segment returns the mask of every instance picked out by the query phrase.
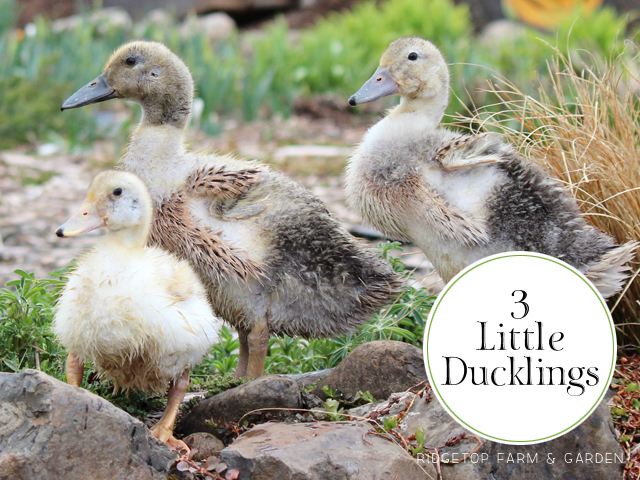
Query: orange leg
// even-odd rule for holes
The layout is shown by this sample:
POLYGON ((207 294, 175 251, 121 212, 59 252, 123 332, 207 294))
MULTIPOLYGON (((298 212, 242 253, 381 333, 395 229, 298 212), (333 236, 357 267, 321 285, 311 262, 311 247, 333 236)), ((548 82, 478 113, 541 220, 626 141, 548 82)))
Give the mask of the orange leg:
POLYGON ((249 357, 249 348, 248 344, 247 333, 241 330, 238 330, 239 338, 239 356, 238 363, 234 377, 236 379, 244 378, 247 374, 248 363, 249 357))
POLYGON ((73 353, 69 353, 67 358, 66 365, 66 380, 68 384, 75 386, 80 387, 82 382, 84 371, 84 363, 80 361, 78 357, 73 353))
POLYGON ((251 329, 247 337, 248 343, 248 357, 247 378, 256 378, 262 376, 264 372, 264 366, 269 344, 269 332, 267 319, 265 316, 262 320, 253 322, 251 329))
POLYGON ((183 374, 172 383, 168 393, 167 405, 159 421, 150 429, 154 437, 168 445, 170 449, 175 451, 181 449, 186 450, 187 454, 191 449, 182 441, 173 437, 173 430, 178 411, 189 385, 189 371, 187 368, 183 374))

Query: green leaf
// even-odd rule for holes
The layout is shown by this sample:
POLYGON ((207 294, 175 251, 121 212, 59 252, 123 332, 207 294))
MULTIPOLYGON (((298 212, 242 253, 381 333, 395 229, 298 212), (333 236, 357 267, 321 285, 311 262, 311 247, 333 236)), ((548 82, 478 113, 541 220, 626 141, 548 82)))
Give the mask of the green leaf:
POLYGON ((384 430, 389 431, 390 431, 397 427, 398 424, 397 417, 386 417, 384 418, 383 419, 383 426, 384 430))

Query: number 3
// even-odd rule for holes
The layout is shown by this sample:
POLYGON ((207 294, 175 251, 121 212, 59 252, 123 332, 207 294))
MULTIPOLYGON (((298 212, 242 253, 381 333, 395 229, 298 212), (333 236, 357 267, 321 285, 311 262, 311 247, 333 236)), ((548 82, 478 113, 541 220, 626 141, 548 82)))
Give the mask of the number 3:
POLYGON ((527 315, 529 311, 529 305, 525 302, 524 301, 527 297, 527 293, 523 290, 516 290, 512 292, 512 298, 516 293, 517 292, 521 292, 522 294, 522 298, 514 303, 519 303, 523 305, 525 310, 523 316, 519 317, 516 317, 512 311, 511 315, 513 319, 522 319, 527 316, 527 315))

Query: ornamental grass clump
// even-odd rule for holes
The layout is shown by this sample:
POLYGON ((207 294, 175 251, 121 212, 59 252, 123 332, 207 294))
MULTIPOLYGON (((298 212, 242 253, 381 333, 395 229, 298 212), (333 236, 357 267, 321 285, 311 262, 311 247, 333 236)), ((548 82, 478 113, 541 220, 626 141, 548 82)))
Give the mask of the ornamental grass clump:
MULTIPOLYGON (((548 81, 541 85, 537 99, 524 94, 516 85, 504 79, 497 79, 489 85, 489 93, 498 97, 499 114, 481 109, 469 116, 457 119, 474 129, 498 131, 517 147, 522 155, 541 166, 563 181, 576 199, 587 218, 596 226, 616 238, 619 243, 640 239, 640 78, 638 74, 639 57, 637 47, 629 46, 625 52, 607 61, 603 61, 582 51, 580 57, 566 57, 556 50, 554 59, 548 66, 548 81)), ((630 278, 622 291, 610 304, 617 325, 619 345, 640 344, 640 279, 638 279, 640 257, 637 253, 630 278)))

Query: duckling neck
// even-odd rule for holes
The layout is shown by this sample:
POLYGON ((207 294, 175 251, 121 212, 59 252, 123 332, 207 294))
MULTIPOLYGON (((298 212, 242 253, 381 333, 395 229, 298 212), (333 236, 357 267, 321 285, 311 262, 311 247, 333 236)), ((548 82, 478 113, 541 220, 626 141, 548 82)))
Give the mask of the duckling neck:
POLYGON ((126 152, 123 158, 124 164, 145 165, 152 165, 166 161, 172 161, 177 157, 185 153, 184 138, 184 128, 178 127, 171 125, 151 125, 143 121, 134 132, 131 136, 126 152))
POLYGON ((125 228, 118 230, 110 230, 107 235, 104 236, 102 240, 103 245, 120 248, 133 252, 139 251, 144 249, 148 239, 150 227, 149 222, 145 222, 145 225, 140 225, 133 227, 125 228))
POLYGON ((389 117, 410 116, 415 118, 417 123, 425 125, 428 128, 435 129, 441 122, 448 103, 446 97, 438 96, 429 98, 409 98, 403 97, 399 105, 389 111, 389 117))
POLYGON ((165 125, 170 125, 179 129, 185 129, 191 112, 192 100, 192 96, 184 92, 179 92, 173 95, 163 95, 160 102, 157 98, 141 99, 139 102, 142 107, 143 113, 141 125, 150 125, 154 126, 165 125))

